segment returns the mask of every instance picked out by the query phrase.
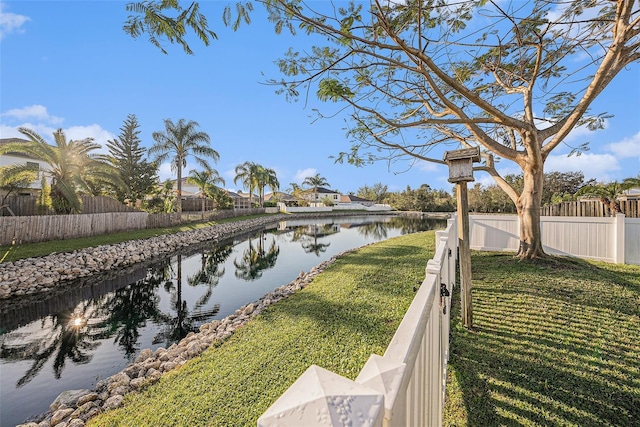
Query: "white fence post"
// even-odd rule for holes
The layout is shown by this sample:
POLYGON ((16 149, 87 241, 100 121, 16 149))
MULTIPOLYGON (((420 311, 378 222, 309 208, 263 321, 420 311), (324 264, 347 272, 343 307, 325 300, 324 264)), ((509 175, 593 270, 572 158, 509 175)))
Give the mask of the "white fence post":
POLYGON ((383 426, 385 427, 406 425, 406 395, 399 391, 406 389, 406 384, 403 388, 402 382, 405 377, 406 364, 398 361, 394 361, 378 355, 372 354, 356 379, 356 382, 379 392, 384 395, 384 415, 383 426))
POLYGON ((292 427, 353 426, 382 427, 384 412, 384 397, 381 393, 324 369, 316 365, 311 365, 257 421, 258 427, 292 427))
POLYGON ((615 219, 615 263, 620 264, 625 264, 625 215, 621 213, 617 213, 615 219))

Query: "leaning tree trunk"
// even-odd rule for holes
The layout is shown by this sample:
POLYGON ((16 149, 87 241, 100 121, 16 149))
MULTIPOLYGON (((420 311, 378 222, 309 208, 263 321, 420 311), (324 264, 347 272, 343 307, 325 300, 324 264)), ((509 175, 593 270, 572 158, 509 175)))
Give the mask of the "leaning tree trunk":
POLYGON ((534 170, 534 168, 524 169, 524 187, 517 201, 517 210, 520 221, 520 244, 518 254, 519 257, 525 259, 532 259, 545 256, 542 243, 540 219, 541 219, 541 204, 544 175, 543 169, 540 166, 539 170, 534 170))

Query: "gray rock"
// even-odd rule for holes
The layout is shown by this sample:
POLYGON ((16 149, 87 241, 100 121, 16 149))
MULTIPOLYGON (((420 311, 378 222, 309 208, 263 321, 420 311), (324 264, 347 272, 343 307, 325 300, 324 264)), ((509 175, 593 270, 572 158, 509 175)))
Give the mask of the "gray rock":
POLYGON ((90 390, 86 389, 78 389, 74 390, 70 390, 60 393, 54 401, 50 406, 50 411, 54 412, 61 408, 62 406, 67 407, 74 407, 77 403, 80 398, 90 393, 90 390))
POLYGON ((66 408, 68 409, 60 409, 54 412, 54 413, 51 420, 51 426, 56 426, 60 424, 69 416, 74 412, 74 409, 70 408, 66 408))
POLYGON ((107 409, 115 409, 121 406, 125 397, 122 395, 114 395, 109 398, 105 403, 104 407, 107 409))

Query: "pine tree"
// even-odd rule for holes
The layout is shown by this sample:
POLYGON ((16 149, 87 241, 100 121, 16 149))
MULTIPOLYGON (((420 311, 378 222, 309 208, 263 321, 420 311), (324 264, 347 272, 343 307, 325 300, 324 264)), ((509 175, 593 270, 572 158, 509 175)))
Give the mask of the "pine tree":
POLYGON ((119 137, 113 140, 108 141, 107 146, 110 153, 113 166, 117 168, 120 173, 121 178, 126 185, 126 190, 114 190, 119 201, 123 201, 128 200, 132 203, 152 192, 158 180, 157 173, 158 168, 156 163, 144 160, 146 149, 140 146, 141 143, 139 125, 137 118, 134 114, 129 114, 120 129, 121 133, 119 137))

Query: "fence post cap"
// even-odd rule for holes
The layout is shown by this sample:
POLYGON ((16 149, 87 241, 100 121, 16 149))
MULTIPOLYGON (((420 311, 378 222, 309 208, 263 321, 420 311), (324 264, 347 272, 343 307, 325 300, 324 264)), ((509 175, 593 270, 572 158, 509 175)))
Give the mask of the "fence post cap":
POLYGON ((405 363, 374 354, 372 354, 356 379, 356 382, 383 393, 385 397, 385 406, 390 407, 392 406, 400 389, 406 367, 405 363))
POLYGON ((439 275, 441 270, 441 264, 439 260, 431 259, 427 261, 426 272, 426 274, 434 274, 439 275))
POLYGON ((313 364, 284 392, 258 420, 258 427, 318 426, 355 425, 382 426, 382 420, 384 412, 384 397, 381 393, 313 364))

